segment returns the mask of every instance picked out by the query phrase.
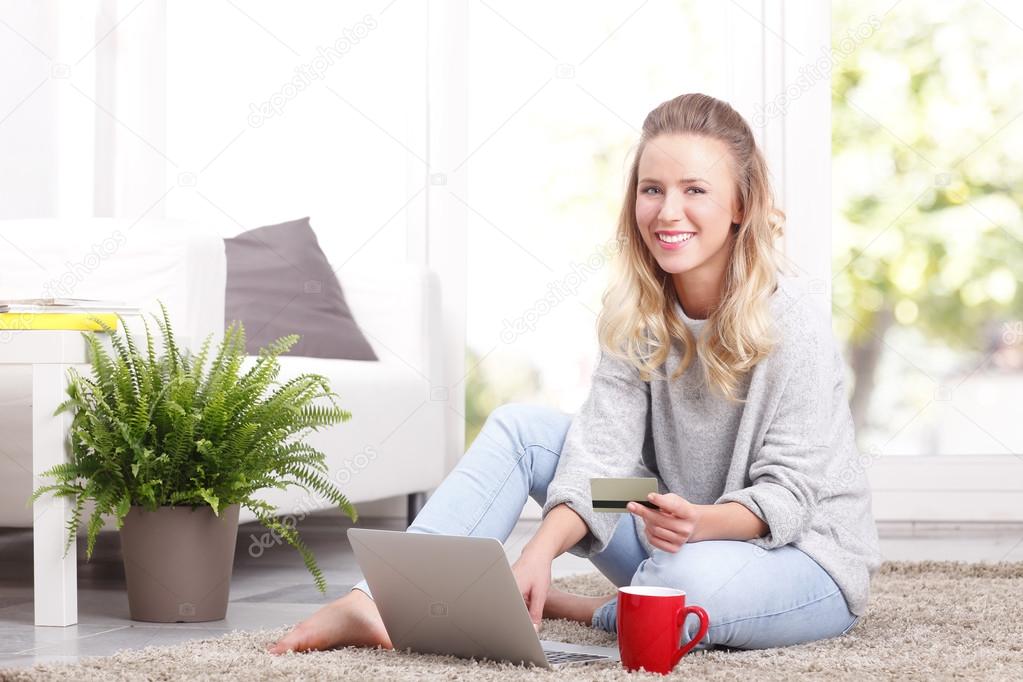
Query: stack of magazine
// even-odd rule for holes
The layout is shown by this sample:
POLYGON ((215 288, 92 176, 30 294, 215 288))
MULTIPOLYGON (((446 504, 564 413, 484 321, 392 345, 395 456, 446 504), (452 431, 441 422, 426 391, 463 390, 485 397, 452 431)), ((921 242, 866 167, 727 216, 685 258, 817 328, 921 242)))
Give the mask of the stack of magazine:
POLYGON ((67 298, 39 298, 37 299, 0 299, 0 330, 101 330, 104 324, 116 330, 119 316, 140 315, 141 311, 139 307, 120 301, 67 298))

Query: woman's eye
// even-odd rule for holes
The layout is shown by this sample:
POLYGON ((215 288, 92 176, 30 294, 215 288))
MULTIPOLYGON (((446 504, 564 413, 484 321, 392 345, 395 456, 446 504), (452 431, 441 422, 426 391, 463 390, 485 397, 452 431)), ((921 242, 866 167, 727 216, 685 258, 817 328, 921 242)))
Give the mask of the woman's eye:
MULTIPOLYGON (((694 191, 700 194, 707 193, 702 188, 696 187, 687 188, 686 192, 694 191)), ((650 190, 658 191, 659 193, 659 188, 651 186, 652 187, 647 187, 639 191, 642 194, 648 194, 650 190)))

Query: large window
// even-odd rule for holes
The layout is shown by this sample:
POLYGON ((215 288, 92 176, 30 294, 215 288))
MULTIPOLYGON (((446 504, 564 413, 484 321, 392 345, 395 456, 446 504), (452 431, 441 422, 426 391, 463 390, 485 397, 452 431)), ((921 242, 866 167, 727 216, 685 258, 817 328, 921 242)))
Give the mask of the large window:
POLYGON ((832 6, 836 52, 848 29, 876 17, 876 30, 838 63, 833 73, 834 326, 845 347, 852 374, 850 401, 862 450, 878 455, 1020 455, 1023 451, 1023 428, 1019 398, 1023 389, 1023 243, 1020 204, 1023 197, 1023 15, 1017 2, 929 2, 917 0, 865 2, 842 0, 832 6))

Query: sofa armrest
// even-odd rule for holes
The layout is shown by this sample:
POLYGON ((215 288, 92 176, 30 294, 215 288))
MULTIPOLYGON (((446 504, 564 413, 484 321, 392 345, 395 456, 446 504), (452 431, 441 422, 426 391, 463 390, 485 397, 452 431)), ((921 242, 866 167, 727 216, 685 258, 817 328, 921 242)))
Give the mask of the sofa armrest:
POLYGON ((419 374, 428 385, 428 391, 441 386, 443 381, 442 369, 440 285, 436 274, 423 265, 398 264, 372 270, 347 270, 339 272, 339 280, 355 320, 382 362, 402 363, 419 374))
POLYGON ((0 221, 0 298, 72 297, 121 300, 138 305, 147 313, 159 313, 159 300, 166 304, 180 341, 195 349, 209 333, 218 338, 223 334, 226 269, 223 239, 214 231, 183 221, 95 218, 91 219, 33 219, 0 221))

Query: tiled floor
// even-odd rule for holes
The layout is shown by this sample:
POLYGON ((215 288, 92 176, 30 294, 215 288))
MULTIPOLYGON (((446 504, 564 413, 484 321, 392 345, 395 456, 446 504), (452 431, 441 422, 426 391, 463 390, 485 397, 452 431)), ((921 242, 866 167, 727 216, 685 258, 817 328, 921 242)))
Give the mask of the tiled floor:
MULTIPOLYGON (((259 629, 291 624, 313 612, 320 604, 343 593, 361 576, 343 530, 352 524, 347 518, 330 514, 308 516, 298 529, 315 553, 330 587, 326 598, 317 593, 297 553, 284 544, 261 549, 257 542, 263 531, 259 525, 247 524, 240 528, 227 619, 211 623, 158 625, 129 621, 117 533, 106 533, 101 537, 92 561, 79 563, 79 625, 65 628, 33 628, 31 537, 30 530, 0 530, 0 668, 29 665, 42 661, 72 661, 81 656, 112 654, 120 649, 173 644, 193 639, 216 636, 234 629, 259 629)), ((881 524, 882 550, 887 559, 898 560, 1023 561, 1023 525, 945 525, 941 524, 881 524)), ((510 562, 515 560, 540 522, 523 519, 505 545, 510 562)), ((588 560, 566 554, 556 560, 552 569, 555 577, 594 570, 588 560)), ((402 519, 362 518, 359 526, 403 531, 402 519)))

